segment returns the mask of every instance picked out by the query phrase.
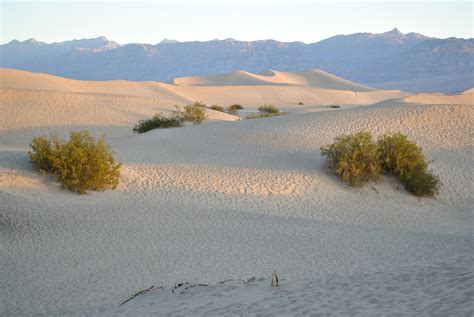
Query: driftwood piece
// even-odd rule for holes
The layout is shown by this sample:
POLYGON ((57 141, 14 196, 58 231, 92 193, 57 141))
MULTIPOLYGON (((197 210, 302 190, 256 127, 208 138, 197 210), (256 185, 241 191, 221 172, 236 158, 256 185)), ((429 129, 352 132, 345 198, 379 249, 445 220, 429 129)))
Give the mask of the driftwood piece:
POLYGON ((142 294, 146 293, 151 290, 154 289, 154 286, 152 286, 148 288, 140 291, 135 294, 120 304, 123 305, 136 297, 142 294))
POLYGON ((279 281, 278 276, 275 270, 272 274, 271 288, 272 287, 278 287, 279 281))

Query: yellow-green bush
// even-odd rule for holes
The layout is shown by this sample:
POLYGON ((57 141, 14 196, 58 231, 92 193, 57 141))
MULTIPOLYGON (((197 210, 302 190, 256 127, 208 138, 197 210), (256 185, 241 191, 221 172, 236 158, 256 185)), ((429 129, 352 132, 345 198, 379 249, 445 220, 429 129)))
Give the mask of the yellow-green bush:
POLYGON ((191 104, 184 107, 184 113, 183 111, 184 120, 187 121, 192 122, 195 124, 201 124, 204 119, 206 118, 204 106, 193 104, 191 104))
POLYGON ((435 196, 439 191, 440 181, 438 176, 437 176, 427 169, 419 168, 412 170, 408 173, 400 175, 399 179, 403 184, 406 190, 411 193, 417 196, 435 196))
POLYGON ((428 164, 423 154, 422 148, 417 145, 402 133, 386 134, 374 142, 372 136, 369 132, 360 132, 350 135, 344 135, 335 139, 334 143, 321 149, 321 155, 327 157, 330 168, 346 182, 350 185, 362 185, 368 181, 373 179, 377 179, 381 170, 386 173, 396 176, 403 184, 408 191, 418 196, 433 196, 438 193, 440 181, 438 177, 428 170, 428 164))
POLYGON ((238 110, 241 110, 245 108, 239 104, 233 104, 227 107, 227 112, 230 114, 237 114, 238 110))
POLYGON ((142 133, 147 132, 154 129, 161 128, 166 128, 181 127, 184 121, 184 117, 179 114, 173 115, 169 117, 165 117, 162 113, 159 113, 154 115, 151 119, 141 120, 134 126, 133 131, 138 133, 142 133))
POLYGON ((394 175, 402 182, 407 190, 417 196, 433 196, 437 194, 439 189, 439 178, 430 171, 428 171, 428 163, 424 156, 422 148, 418 146, 415 142, 409 140, 407 136, 401 133, 394 133, 382 136, 378 141, 379 155, 383 170, 387 173, 394 175))
POLYGON ((260 106, 258 109, 261 113, 274 114, 272 115, 279 114, 279 109, 274 106, 270 104, 267 104, 260 106))
POLYGON ((207 108, 206 102, 205 104, 203 101, 195 101, 195 102, 190 105, 192 106, 204 108, 207 108))
POLYGON ((399 132, 397 133, 383 135, 378 141, 378 149, 382 167, 385 171, 396 176, 408 173, 415 169, 427 169, 427 163, 423 154, 422 148, 415 143, 409 140, 407 136, 399 132))
POLYGON ((221 106, 217 105, 213 105, 209 108, 216 111, 224 112, 224 108, 221 106))
POLYGON ((358 133, 340 136, 335 139, 334 143, 322 148, 321 149, 321 155, 327 157, 329 166, 343 181, 352 186, 360 186, 371 180, 375 180, 379 177, 380 171, 380 164, 377 149, 377 144, 373 142, 372 135, 368 132, 358 132, 358 133))
POLYGON ((32 151, 28 152, 30 158, 36 168, 43 172, 49 172, 55 175, 64 187, 68 189, 82 194, 89 190, 94 190, 99 191, 108 188, 116 188, 119 181, 119 171, 121 164, 116 163, 109 145, 106 144, 103 137, 97 140, 86 131, 70 132, 69 142, 65 142, 56 136, 51 136, 50 140, 46 136, 35 137, 30 144, 32 151))

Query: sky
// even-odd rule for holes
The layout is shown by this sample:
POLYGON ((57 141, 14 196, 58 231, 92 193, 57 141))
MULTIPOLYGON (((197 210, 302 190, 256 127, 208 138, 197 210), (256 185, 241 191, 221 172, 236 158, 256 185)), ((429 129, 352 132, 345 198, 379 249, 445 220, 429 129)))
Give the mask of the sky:
POLYGON ((404 33, 416 32, 429 36, 443 38, 452 37, 473 38, 473 6, 471 1, 351 1, 339 2, 335 1, 301 0, 286 1, 280 0, 260 0, 160 1, 46 1, 0 0, 1 19, 0 42, 3 44, 15 39, 22 41, 32 38, 46 43, 102 36, 122 44, 131 43, 144 43, 155 44, 166 38, 182 41, 201 41, 230 38, 241 40, 254 40, 273 39, 283 41, 299 41, 311 43, 336 35, 363 32, 380 33, 388 31, 396 27, 404 33))

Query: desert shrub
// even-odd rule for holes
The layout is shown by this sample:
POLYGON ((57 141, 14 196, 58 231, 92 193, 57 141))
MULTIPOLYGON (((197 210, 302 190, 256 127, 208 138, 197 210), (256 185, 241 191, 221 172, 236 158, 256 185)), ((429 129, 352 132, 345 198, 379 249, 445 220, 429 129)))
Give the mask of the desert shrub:
POLYGON ((299 103, 298 101, 298 105, 304 105, 304 104, 301 100, 299 103))
POLYGON ((387 134, 381 137, 377 142, 373 142, 371 134, 367 132, 359 132, 354 134, 341 136, 335 139, 334 143, 321 149, 321 155, 327 157, 330 168, 346 182, 350 185, 362 185, 368 181, 373 179, 377 179, 381 170, 386 173, 396 176, 408 191, 417 196, 433 196, 437 194, 439 190, 440 182, 439 178, 430 171, 428 171, 428 165, 423 154, 422 148, 412 141, 409 140, 407 136, 401 133, 387 134))
POLYGON ((427 169, 428 165, 423 154, 422 148, 418 146, 413 142, 409 140, 407 136, 401 133, 395 133, 393 134, 387 134, 382 136, 378 141, 378 148, 381 165, 384 171, 397 176, 409 173, 415 169, 427 169))
POLYGON ((53 167, 53 158, 57 151, 56 150, 60 144, 58 137, 53 136, 49 139, 43 135, 39 137, 35 137, 30 144, 32 151, 29 151, 28 154, 31 160, 34 164, 37 169, 42 173, 51 171, 53 167))
POLYGON ((360 186, 371 180, 375 180, 379 177, 380 171, 380 165, 378 156, 377 145, 372 139, 372 135, 368 132, 359 132, 354 134, 337 137, 333 143, 325 147, 321 148, 321 155, 327 157, 329 166, 343 181, 352 186, 360 186))
POLYGON ((279 112, 278 108, 275 107, 275 106, 268 104, 267 106, 266 104, 261 106, 258 109, 260 112, 270 114, 278 114, 279 112))
POLYGON ((139 123, 134 126, 133 131, 138 133, 142 133, 147 132, 153 129, 162 128, 166 128, 181 127, 184 121, 184 117, 179 114, 175 114, 169 117, 165 117, 163 114, 159 113, 154 115, 151 119, 143 120, 139 121, 139 123))
POLYGON ((329 108, 340 108, 340 105, 334 104, 326 106, 329 108))
POLYGON ((216 111, 219 111, 224 112, 224 108, 221 106, 217 105, 213 105, 209 108, 216 111))
POLYGON ((32 140, 30 145, 32 149, 28 154, 35 167, 44 172, 49 172, 55 175, 64 187, 68 189, 82 194, 89 190, 94 190, 99 191, 108 188, 116 188, 119 181, 119 171, 121 164, 116 163, 110 148, 105 142, 103 137, 97 140, 86 131, 70 132, 70 137, 67 143, 55 136, 51 136, 51 140, 44 136, 36 137, 32 140))
POLYGON ((428 163, 425 158, 422 149, 414 142, 409 140, 407 136, 401 133, 383 135, 378 142, 378 146, 379 156, 382 168, 386 172, 398 177, 404 186, 406 190, 417 196, 433 196, 438 193, 440 184, 439 178, 430 171, 428 171, 428 163))
POLYGON ((204 120, 206 116, 205 113, 205 109, 201 106, 196 105, 196 103, 192 104, 191 104, 184 107, 183 116, 185 121, 193 122, 195 124, 201 124, 203 120, 204 120))
POLYGON ((204 102, 200 101, 196 101, 192 104, 191 105, 196 107, 207 108, 207 106, 204 102))
POLYGON ((234 104, 227 107, 227 112, 231 114, 235 114, 240 110, 244 109, 244 107, 239 104, 234 104))
POLYGON ((407 173, 400 175, 399 179, 402 183, 407 191, 417 196, 435 196, 439 191, 440 182, 439 177, 435 175, 430 171, 426 169, 420 168, 416 168, 407 173))

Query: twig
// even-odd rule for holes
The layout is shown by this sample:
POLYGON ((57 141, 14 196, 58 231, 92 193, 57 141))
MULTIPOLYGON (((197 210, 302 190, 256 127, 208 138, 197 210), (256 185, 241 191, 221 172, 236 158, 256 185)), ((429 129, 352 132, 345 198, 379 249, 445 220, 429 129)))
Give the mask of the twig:
POLYGON ((136 297, 149 291, 153 289, 155 287, 153 286, 152 286, 148 288, 140 291, 135 294, 120 304, 123 305, 136 297))

